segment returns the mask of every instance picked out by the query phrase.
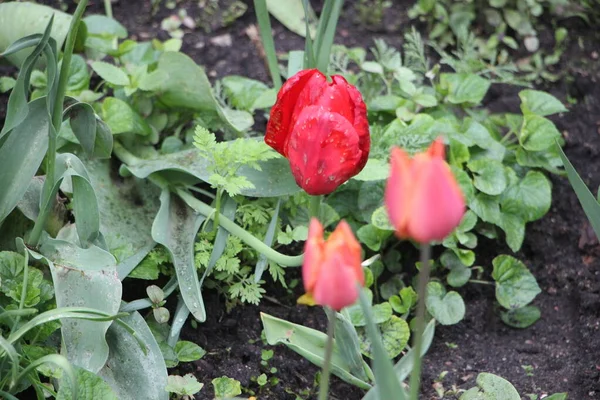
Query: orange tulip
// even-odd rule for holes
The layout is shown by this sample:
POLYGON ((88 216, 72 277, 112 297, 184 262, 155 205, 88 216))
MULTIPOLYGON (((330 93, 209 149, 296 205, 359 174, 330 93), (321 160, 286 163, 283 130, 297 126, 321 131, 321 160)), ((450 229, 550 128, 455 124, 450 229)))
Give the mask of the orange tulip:
POLYGON ((426 152, 420 153, 411 158, 401 148, 393 148, 391 156, 391 170, 385 192, 385 202, 390 220, 400 238, 410 238, 421 243, 428 243, 432 241, 441 241, 457 227, 465 212, 465 200, 461 190, 445 160, 445 149, 441 139, 436 139, 426 152))
POLYGON ((360 245, 354 236, 350 227, 345 221, 341 221, 328 239, 324 240, 322 224, 317 220, 313 218, 310 223, 308 237, 305 246, 305 251, 302 274, 306 294, 300 298, 299 302, 306 304, 317 304, 330 307, 337 311, 354 303, 359 296, 357 284, 364 285, 364 274, 361 264, 361 249, 360 245))

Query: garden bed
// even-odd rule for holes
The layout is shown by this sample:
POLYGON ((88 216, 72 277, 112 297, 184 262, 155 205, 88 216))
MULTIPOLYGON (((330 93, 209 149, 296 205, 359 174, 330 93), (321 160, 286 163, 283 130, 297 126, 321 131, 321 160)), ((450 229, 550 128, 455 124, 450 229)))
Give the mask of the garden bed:
MULTIPOLYGON (((552 175, 553 201, 551 211, 541 220, 527 225, 527 234, 523 247, 517 255, 530 269, 537 279, 542 291, 534 303, 542 311, 542 318, 531 327, 520 330, 505 326, 495 312, 496 304, 492 286, 470 284, 458 290, 466 300, 467 308, 465 319, 457 325, 437 327, 434 341, 424 361, 423 399, 437 398, 433 385, 443 371, 449 372, 440 382, 444 389, 472 387, 479 372, 491 372, 508 379, 523 395, 568 392, 570 400, 600 399, 600 247, 566 178, 552 175)), ((271 285, 259 306, 242 305, 227 313, 222 299, 210 292, 205 299, 208 320, 194 328, 187 322, 181 334, 182 339, 197 343, 208 352, 201 360, 179 366, 179 374, 193 373, 205 386, 197 399, 212 398, 210 380, 224 375, 239 380, 243 387, 255 390, 259 399, 283 399, 307 398, 307 390, 314 392, 316 368, 302 357, 282 346, 274 347, 274 357, 263 364, 260 311, 297 323, 324 330, 326 319, 321 309, 297 306, 294 300, 302 293, 299 286, 292 292, 271 285), (278 377, 279 383, 261 391, 254 379, 262 373, 278 377), (274 375, 269 372, 272 367, 278 369, 274 375)), ((592 191, 600 185, 600 67, 598 55, 600 39, 597 31, 576 18, 563 22, 569 30, 568 46, 560 66, 565 76, 558 82, 540 87, 563 101, 570 100, 569 112, 552 118, 566 141, 565 151, 592 191)), ((210 79, 236 74, 268 82, 268 70, 255 41, 248 36, 247 28, 256 23, 251 2, 247 1, 247 12, 228 26, 205 33, 200 29, 185 32, 182 51, 204 66, 210 79), (218 45, 226 34, 230 36, 231 45, 218 45)), ((351 0, 347 2, 338 29, 336 43, 352 46, 370 47, 374 38, 382 38, 395 47, 402 43, 402 35, 397 26, 411 24, 405 11, 412 2, 406 1, 394 5, 386 15, 384 27, 377 31, 364 29, 357 22, 351 0)), ((148 2, 120 1, 113 5, 114 17, 128 29, 130 36, 140 39, 169 38, 160 28, 160 22, 175 11, 162 8, 152 17, 148 2)), ((518 111, 518 86, 494 85, 483 102, 493 111, 518 111)), ((274 37, 278 51, 285 52, 303 47, 303 40, 273 20, 274 37)), ((496 255, 511 252, 502 241, 486 240, 478 247, 478 264, 488 266, 496 255)), ((349 400, 360 399, 362 391, 335 378, 331 393, 331 399, 349 400)), ((178 2, 177 9, 185 8, 191 16, 198 11, 194 1, 178 2)), ((89 12, 103 12, 101 4, 91 4, 89 12)), ((7 96, 0 98, 0 123, 7 96)), ((135 292, 136 280, 124 284, 135 292)), ((550 42, 542 40, 542 46, 553 46, 550 42)), ((288 275, 299 277, 299 270, 288 275)))

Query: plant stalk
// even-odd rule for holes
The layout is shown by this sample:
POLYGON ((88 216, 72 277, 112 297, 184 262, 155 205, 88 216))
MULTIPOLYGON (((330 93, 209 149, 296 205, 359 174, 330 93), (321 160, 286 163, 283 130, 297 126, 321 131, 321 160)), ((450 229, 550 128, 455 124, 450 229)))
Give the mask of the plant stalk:
POLYGON ((112 5, 112 4, 111 0, 104 0, 104 5, 106 17, 113 18, 112 5))
POLYGON ((325 306, 325 311, 327 315, 328 319, 327 338, 325 350, 324 364, 322 369, 319 387, 319 395, 318 400, 327 400, 328 396, 332 357, 334 340, 334 331, 336 319, 335 311, 329 307, 325 306))
POLYGON ((309 217, 310 219, 315 218, 320 221, 320 208, 323 196, 319 195, 315 196, 311 196, 310 198, 309 213, 309 217))
POLYGON ((429 243, 421 244, 420 253, 421 269, 419 273, 418 290, 418 300, 416 320, 415 338, 413 347, 414 351, 414 362, 410 380, 410 400, 418 400, 420 387, 422 357, 421 357, 423 338, 423 333, 425 325, 425 312, 426 310, 425 303, 427 292, 427 284, 429 280, 430 272, 430 259, 431 247, 429 243))

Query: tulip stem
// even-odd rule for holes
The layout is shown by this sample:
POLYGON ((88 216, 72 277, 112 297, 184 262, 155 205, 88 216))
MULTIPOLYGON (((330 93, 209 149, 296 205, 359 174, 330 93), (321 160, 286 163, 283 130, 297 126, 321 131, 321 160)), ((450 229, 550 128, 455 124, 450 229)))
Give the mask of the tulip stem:
POLYGON ((324 307, 328 319, 327 338, 324 361, 320 379, 319 394, 318 400, 327 400, 328 396, 330 376, 330 371, 334 340, 334 329, 337 317, 335 311, 329 307, 324 307))
POLYGON ((421 244, 420 253, 421 269, 419 273, 418 290, 418 300, 416 320, 415 338, 413 347, 414 351, 414 362, 410 380, 410 400, 418 400, 420 387, 422 355, 421 355, 423 338, 422 340, 425 323, 425 312, 426 310, 425 303, 427 292, 427 284, 429 280, 430 272, 430 256, 431 248, 429 243, 421 244))
POLYGON ((322 200, 322 196, 321 195, 317 195, 315 196, 311 196, 310 200, 309 211, 309 217, 311 218, 315 218, 319 220, 320 220, 320 208, 322 200))

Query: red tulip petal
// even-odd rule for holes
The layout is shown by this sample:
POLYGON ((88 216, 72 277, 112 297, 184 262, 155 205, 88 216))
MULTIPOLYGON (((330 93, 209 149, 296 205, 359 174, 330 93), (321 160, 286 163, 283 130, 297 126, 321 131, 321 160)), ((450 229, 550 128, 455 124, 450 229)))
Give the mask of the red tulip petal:
POLYGON ((360 171, 358 164, 363 156, 362 151, 359 147, 359 137, 351 123, 345 118, 339 114, 326 111, 321 106, 308 106, 303 109, 290 135, 287 150, 287 154, 293 174, 299 186, 303 188, 308 194, 317 195, 330 193, 343 183, 360 171))
POLYGON ((339 86, 344 85, 347 91, 350 100, 353 106, 353 118, 350 120, 359 136, 359 147, 362 151, 363 155, 358 165, 361 170, 367 162, 370 149, 370 138, 369 125, 367 117, 367 109, 361 94, 356 87, 347 83, 347 81, 342 76, 336 75, 331 78, 339 86))
POLYGON ((305 291, 309 293, 312 292, 323 261, 323 250, 324 246, 323 229, 322 225, 316 218, 312 218, 309 226, 308 237, 305 243, 305 250, 302 268, 302 275, 305 291))
POLYGON ((442 138, 437 138, 430 146, 427 151, 427 153, 430 157, 435 158, 439 158, 445 160, 445 148, 444 143, 442 138))
POLYGON ((423 243, 442 240, 458 226, 465 212, 465 201, 461 191, 452 173, 444 160, 436 158, 429 161, 421 163, 419 172, 411 189, 412 203, 407 226, 408 235, 417 241, 423 243))
MULTIPOLYGON (((292 120, 300 98, 305 99, 307 95, 301 96, 311 78, 319 82, 326 82, 326 78, 316 69, 300 71, 286 81, 278 93, 277 100, 271 111, 270 118, 268 122, 265 137, 265 142, 281 154, 285 156, 285 148, 292 125, 292 120)), ((310 86, 314 90, 315 84, 310 86)))
POLYGON ((390 175, 387 181, 384 196, 384 200, 390 221, 395 228, 399 236, 407 237, 406 226, 409 215, 408 206, 409 208, 410 186, 413 180, 410 173, 411 167, 411 160, 405 151, 398 147, 394 147, 391 152, 390 169, 390 175))
POLYGON ((357 282, 351 266, 346 266, 344 256, 339 252, 334 254, 324 262, 312 293, 316 303, 328 306, 338 311, 345 307, 353 304, 358 297, 357 282))

